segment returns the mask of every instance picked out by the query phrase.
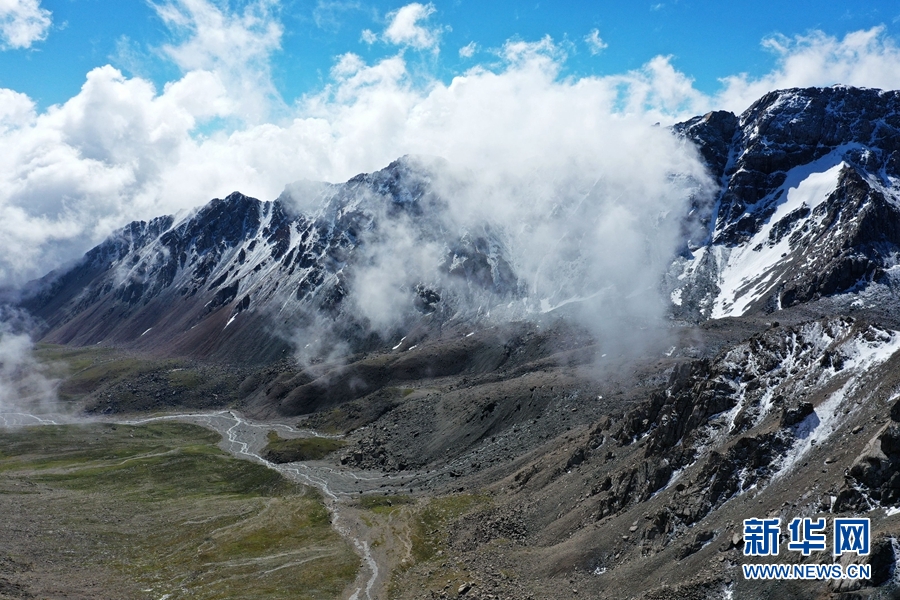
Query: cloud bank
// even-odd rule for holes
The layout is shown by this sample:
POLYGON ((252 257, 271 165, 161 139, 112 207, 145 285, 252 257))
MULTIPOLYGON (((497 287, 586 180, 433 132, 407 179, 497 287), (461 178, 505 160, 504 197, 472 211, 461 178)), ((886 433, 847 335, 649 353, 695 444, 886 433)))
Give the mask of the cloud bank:
MULTIPOLYGON (((671 57, 659 56, 633 72, 601 77, 564 77, 565 50, 551 39, 510 41, 498 48, 478 52, 486 59, 447 83, 412 66, 405 54, 410 48, 432 54, 439 49, 441 30, 432 4, 411 3, 388 15, 384 31, 371 38, 397 45, 397 53, 369 63, 351 52, 338 57, 323 87, 289 106, 276 95, 269 64, 284 35, 275 0, 254 0, 234 11, 208 0, 171 0, 156 6, 161 20, 172 32, 172 42, 160 49, 183 73, 159 89, 145 79, 127 76, 109 64, 90 71, 80 92, 68 101, 39 112, 33 100, 14 90, 0 89, 0 246, 0 285, 18 285, 76 257, 124 223, 193 207, 236 190, 267 200, 277 196, 286 183, 301 179, 343 181, 357 173, 377 170, 403 154, 441 155, 459 168, 496 173, 495 185, 521 190, 535 181, 515 177, 536 168, 542 182, 554 180, 549 165, 588 169, 575 188, 599 179, 616 190, 615 173, 641 176, 631 164, 666 174, 672 163, 648 164, 649 125, 657 121, 666 124, 716 108, 742 111, 764 91, 785 86, 845 84, 900 88, 900 50, 881 28, 852 33, 840 39, 817 33, 791 38, 772 37, 764 45, 778 56, 775 70, 759 78, 739 74, 723 80, 721 92, 711 97, 696 90, 690 76, 675 69, 671 57), (593 162, 577 162, 589 154, 593 162)), ((41 10, 36 2, 21 1, 10 5, 41 10)), ((496 210, 509 210, 515 203, 498 201, 496 210)), ((549 197, 556 193, 552 185, 540 189, 549 197)))

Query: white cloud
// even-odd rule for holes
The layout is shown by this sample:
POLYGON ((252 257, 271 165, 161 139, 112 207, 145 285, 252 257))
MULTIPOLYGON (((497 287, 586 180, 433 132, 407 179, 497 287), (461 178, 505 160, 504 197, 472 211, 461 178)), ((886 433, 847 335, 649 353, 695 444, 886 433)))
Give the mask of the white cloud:
POLYGON ((372 30, 368 29, 364 29, 361 34, 361 41, 369 45, 374 44, 378 39, 376 34, 372 30))
POLYGON ((341 28, 343 16, 349 12, 358 11, 363 9, 362 5, 357 1, 335 0, 317 0, 316 6, 313 10, 313 19, 317 27, 331 31, 337 31, 341 28))
POLYGON ((3 47, 17 49, 30 47, 35 42, 46 39, 48 31, 51 25, 51 12, 41 7, 39 0, 0 0, 0 37, 3 47))
MULTIPOLYGON (((535 43, 513 42, 503 50, 504 64, 495 69, 475 68, 446 85, 433 80, 425 89, 412 84, 403 59, 396 56, 368 66, 357 55, 341 57, 335 68, 336 83, 322 94, 308 99, 301 111, 310 117, 294 121, 295 128, 320 127, 315 148, 325 160, 318 168, 343 175, 377 169, 401 154, 438 155, 449 161, 434 181, 451 206, 445 215, 447 231, 478 231, 487 222, 501 232, 515 271, 527 282, 535 310, 543 300, 549 308, 574 297, 584 298, 585 322, 611 337, 614 324, 654 318, 663 310, 654 283, 677 244, 679 218, 685 208, 685 189, 671 180, 671 173, 693 174, 695 186, 704 179, 699 162, 664 129, 651 127, 641 115, 626 116, 617 111, 616 84, 601 78, 561 79, 551 39, 535 43)), ((440 252, 417 239, 415 228, 393 223, 387 240, 367 245, 365 265, 356 272, 350 303, 364 297, 356 309, 378 327, 390 327, 400 317, 398 292, 430 277, 440 252)), ((522 309, 522 303, 491 311, 522 309)))
POLYGON ((471 58, 475 53, 477 49, 477 44, 473 41, 459 49, 459 56, 463 58, 471 58))
POLYGON ((366 66, 364 62, 358 55, 352 53, 345 53, 339 57, 331 71, 332 78, 336 80, 343 80, 357 73, 366 66))
POLYGON ((430 3, 426 5, 418 3, 411 3, 387 15, 390 22, 384 33, 384 39, 392 44, 411 47, 421 50, 431 50, 437 53, 442 28, 429 28, 420 24, 436 11, 434 5, 430 3))
POLYGON ((596 55, 609 46, 599 35, 599 30, 594 28, 584 39, 588 46, 589 50, 592 55, 596 55))
MULTIPOLYGON (((18 423, 34 423, 30 415, 54 416, 58 418, 63 408, 57 400, 56 388, 58 383, 47 376, 49 369, 34 357, 32 340, 26 335, 14 332, 7 322, 0 320, 0 424, 6 426, 18 423)), ((4 312, 0 317, 13 320, 19 315, 9 315, 4 312)))
POLYGON ((547 35, 537 42, 529 42, 521 40, 508 40, 503 46, 499 53, 502 58, 512 64, 520 64, 528 62, 539 63, 545 65, 560 65, 566 60, 566 54, 562 48, 555 44, 550 36, 547 35))
POLYGON ((16 92, 12 90, 0 88, 0 132, 4 132, 12 128, 20 126, 31 122, 35 117, 35 106, 33 102, 27 95, 16 92))
POLYGON ((663 123, 670 123, 704 113, 711 109, 711 99, 700 92, 693 87, 693 79, 675 69, 671 62, 672 57, 656 56, 639 69, 620 75, 614 75, 604 78, 617 89, 619 109, 628 114, 643 114, 650 118, 663 123))
POLYGON ((265 110, 273 101, 277 101, 277 94, 271 80, 270 55, 279 48, 283 29, 276 17, 278 0, 254 0, 246 4, 242 12, 227 12, 209 0, 169 0, 164 4, 152 5, 162 20, 177 35, 178 41, 163 46, 163 51, 185 72, 200 70, 213 72, 229 89, 234 101, 234 116, 249 122, 259 122, 268 117, 265 110))
POLYGON ((722 79, 724 88, 716 98, 716 104, 733 111, 742 111, 767 91, 792 87, 825 86, 836 84, 887 89, 900 89, 900 49, 895 41, 887 35, 884 26, 847 33, 842 40, 818 31, 793 37, 773 36, 763 41, 763 45, 778 56, 778 66, 771 72, 756 78, 743 73, 722 79))
MULTIPOLYGON (((0 160, 3 188, 0 192, 0 239, 6 246, 8 260, 0 261, 0 281, 35 275, 34 267, 44 270, 84 251, 85 242, 94 242, 128 220, 175 207, 162 197, 168 192, 159 187, 195 143, 189 135, 199 119, 227 114, 230 104, 221 81, 209 71, 194 71, 167 86, 159 95, 150 83, 140 79, 128 79, 110 66, 91 70, 78 96, 37 116, 20 95, 0 91, 0 115, 17 114, 24 116, 15 126, 7 124, 0 135, 0 144, 13 151, 4 152, 0 160)), ((182 184, 191 187, 189 176, 182 184)))

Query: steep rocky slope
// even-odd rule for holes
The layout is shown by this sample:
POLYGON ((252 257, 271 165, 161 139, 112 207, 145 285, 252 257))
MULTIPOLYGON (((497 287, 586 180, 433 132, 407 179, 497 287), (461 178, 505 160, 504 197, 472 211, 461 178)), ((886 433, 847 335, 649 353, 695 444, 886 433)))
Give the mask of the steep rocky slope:
POLYGON ((672 297, 677 313, 690 318, 737 316, 756 310, 770 311, 823 297, 862 289, 872 283, 889 281, 897 260, 900 237, 900 93, 837 86, 832 88, 795 89, 769 93, 739 116, 717 111, 676 126, 675 131, 697 143, 714 177, 722 183, 715 205, 696 211, 701 226, 686 258, 673 270, 672 297))

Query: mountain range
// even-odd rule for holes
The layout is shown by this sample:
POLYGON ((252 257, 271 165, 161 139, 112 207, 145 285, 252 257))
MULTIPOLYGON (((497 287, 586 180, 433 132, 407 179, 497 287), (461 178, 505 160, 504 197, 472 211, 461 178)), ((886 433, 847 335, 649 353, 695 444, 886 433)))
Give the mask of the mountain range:
MULTIPOLYGON (((34 318, 39 341, 72 346, 112 346, 140 355, 188 358, 204 365, 240 365, 238 408, 256 417, 303 417, 305 424, 346 433, 347 447, 332 459, 346 468, 431 473, 417 493, 431 495, 471 492, 491 495, 493 501, 451 524, 446 561, 466 571, 484 598, 610 597, 663 598, 893 598, 900 587, 900 294, 900 92, 835 86, 770 92, 740 115, 717 110, 670 128, 705 164, 714 193, 696 195, 679 225, 684 236, 651 294, 665 299, 664 319, 625 323, 605 338, 573 316, 582 297, 602 293, 575 285, 548 305, 530 284, 501 225, 455 227, 439 182, 447 166, 439 159, 409 156, 340 184, 296 182, 274 201, 259 201, 236 192, 186 214, 130 223, 76 262, 25 286, 15 304, 34 318), (823 516, 866 516, 872 522, 872 552, 858 560, 873 567, 870 580, 768 581, 743 578, 744 518, 823 516), (628 335, 647 327, 656 333, 627 353, 628 335), (388 276, 405 263, 416 264, 401 279, 388 276)), ((434 565, 425 561, 397 571, 396 598, 448 597, 447 590, 429 588, 434 565)), ((787 553, 779 561, 831 563, 832 555, 787 553)), ((118 387, 90 390, 89 406, 118 387)))

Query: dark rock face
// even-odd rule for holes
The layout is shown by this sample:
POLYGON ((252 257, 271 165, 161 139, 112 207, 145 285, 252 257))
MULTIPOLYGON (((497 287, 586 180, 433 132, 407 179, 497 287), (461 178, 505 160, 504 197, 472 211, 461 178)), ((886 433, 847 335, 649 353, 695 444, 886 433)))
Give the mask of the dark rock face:
POLYGON ((799 424, 810 415, 814 413, 814 408, 812 404, 808 402, 801 402, 799 405, 793 408, 787 409, 783 412, 780 423, 783 428, 793 426, 799 424))
POLYGON ((874 541, 869 555, 866 562, 872 567, 872 574, 871 579, 866 582, 871 586, 878 586, 887 582, 891 577, 896 566, 897 557, 895 555, 893 544, 889 538, 883 537, 874 541))
MULTIPOLYGON (((739 117, 739 129, 731 147, 734 157, 732 164, 721 171, 713 171, 729 179, 722 195, 715 240, 728 244, 742 243, 769 214, 769 206, 756 207, 783 183, 787 172, 796 167, 811 163, 843 146, 849 147, 842 153, 848 161, 862 171, 897 176, 900 172, 900 93, 854 88, 835 87, 785 90, 766 94, 739 117), (755 209, 751 217, 746 214, 750 206, 755 209)), ((711 169, 721 164, 720 159, 711 165, 711 169)))
POLYGON ((900 245, 900 204, 890 181, 900 175, 900 93, 837 86, 830 88, 791 89, 768 93, 737 118, 729 113, 714 113, 674 126, 674 132, 696 143, 714 178, 722 182, 716 205, 694 211, 710 234, 701 258, 688 264, 690 283, 682 288, 676 314, 690 317, 733 316, 755 310, 771 311, 862 288, 881 279, 885 271, 894 265, 900 245), (810 182, 833 167, 840 170, 826 197, 808 197, 792 211, 783 209, 804 181, 810 182), (745 274, 742 264, 763 264, 745 274))
POLYGON ((873 500, 888 505, 900 503, 900 425, 891 424, 878 436, 876 449, 881 451, 866 456, 850 468, 846 478, 848 483, 841 491, 835 504, 835 510, 865 510, 873 500))
POLYGON ((715 111, 701 117, 696 117, 673 127, 674 132, 691 140, 695 143, 713 175, 717 178, 721 178, 726 172, 732 147, 739 128, 739 120, 734 114, 726 111, 715 111))
POLYGON ((890 412, 890 416, 891 420, 896 422, 900 422, 900 400, 898 400, 892 407, 890 412))

